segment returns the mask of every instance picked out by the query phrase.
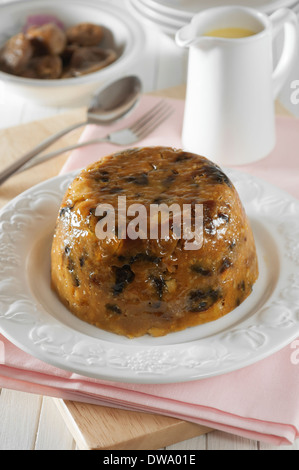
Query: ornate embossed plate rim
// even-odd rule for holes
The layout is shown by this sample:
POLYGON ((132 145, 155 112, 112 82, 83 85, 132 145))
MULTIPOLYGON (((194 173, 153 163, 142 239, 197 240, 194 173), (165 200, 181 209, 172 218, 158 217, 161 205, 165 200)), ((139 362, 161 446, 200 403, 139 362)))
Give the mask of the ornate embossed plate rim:
POLYGON ((238 190, 247 213, 256 215, 269 228, 279 247, 280 270, 276 288, 264 305, 247 318, 232 327, 213 335, 194 340, 164 345, 130 341, 118 343, 91 337, 62 323, 48 313, 46 308, 38 304, 32 293, 26 274, 27 257, 34 243, 39 223, 54 227, 53 215, 49 216, 49 207, 58 211, 63 194, 77 172, 57 177, 35 186, 8 203, 0 212, 0 332, 19 348, 50 365, 89 377, 131 383, 165 383, 197 380, 233 371, 252 364, 278 351, 299 336, 299 201, 277 188, 254 177, 236 171, 226 170, 238 190))

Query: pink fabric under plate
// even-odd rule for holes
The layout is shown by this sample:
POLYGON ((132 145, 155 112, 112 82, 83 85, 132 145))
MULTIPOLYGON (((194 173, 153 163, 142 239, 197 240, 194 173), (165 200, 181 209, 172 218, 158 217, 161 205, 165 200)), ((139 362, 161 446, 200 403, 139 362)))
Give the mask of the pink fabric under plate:
MULTIPOLYGON (((243 369, 219 376, 192 382, 160 385, 148 385, 117 383, 97 380, 64 371, 44 363, 17 348, 4 337, 0 335, 0 347, 4 345, 5 361, 0 366, 0 387, 91 403, 141 411, 158 413, 176 417, 249 438, 268 442, 274 445, 291 444, 299 435, 299 342, 288 346, 271 356, 243 369), (297 361, 291 361, 291 357, 296 351, 293 346, 298 348, 297 361)), ((272 154, 259 162, 241 167, 241 171, 250 173, 280 187, 299 198, 299 124, 297 120, 285 117, 277 117, 277 145, 272 154)), ((184 102, 179 100, 168 100, 175 110, 174 114, 152 135, 137 145, 166 145, 179 148, 184 106, 184 102)), ((120 148, 110 144, 101 144, 74 151, 63 168, 62 173, 83 167, 107 154, 117 151, 120 148)), ((143 96, 140 105, 127 119, 132 121, 155 103, 160 98, 143 96)), ((108 129, 89 125, 83 133, 81 140, 104 136, 108 129)), ((122 121, 108 128, 118 128, 124 126, 122 121)))

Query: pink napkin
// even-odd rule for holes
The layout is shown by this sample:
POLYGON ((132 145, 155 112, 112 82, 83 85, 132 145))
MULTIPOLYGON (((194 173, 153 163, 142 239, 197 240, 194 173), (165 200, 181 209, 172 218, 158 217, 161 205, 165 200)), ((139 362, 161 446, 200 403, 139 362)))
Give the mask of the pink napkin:
MULTIPOLYGON (((6 388, 96 404, 162 414, 193 422, 248 438, 268 442, 273 445, 292 444, 299 435, 299 340, 295 342, 269 357, 243 369, 216 377, 185 383, 154 385, 145 385, 116 383, 92 379, 55 368, 38 360, 17 348, 4 337, 0 335, 0 386, 6 388)), ((240 168, 268 181, 299 197, 298 170, 299 166, 297 152, 299 145, 299 122, 294 119, 278 117, 277 122, 277 145, 273 154, 262 161, 240 168)), ((180 148, 180 140, 184 103, 178 100, 169 100, 175 111, 172 117, 160 127, 158 131, 138 145, 168 145, 180 148)), ((110 144, 102 144, 73 152, 63 169, 63 172, 82 167, 119 148, 110 144)), ((108 129, 88 126, 82 136, 82 140, 104 135, 108 129)), ((158 98, 143 97, 140 106, 130 118, 135 120, 136 114, 144 112, 147 107, 151 107, 158 98)), ((121 127, 121 122, 112 127, 121 127)))

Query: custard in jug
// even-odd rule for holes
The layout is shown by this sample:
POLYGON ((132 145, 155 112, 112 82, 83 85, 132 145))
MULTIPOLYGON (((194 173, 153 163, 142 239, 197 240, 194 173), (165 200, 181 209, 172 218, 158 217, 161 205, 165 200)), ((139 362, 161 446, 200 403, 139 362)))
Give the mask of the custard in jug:
POLYGON ((205 34, 205 36, 217 37, 222 38, 243 38, 255 35, 256 33, 251 30, 242 28, 234 27, 229 27, 227 28, 222 28, 213 30, 205 34))

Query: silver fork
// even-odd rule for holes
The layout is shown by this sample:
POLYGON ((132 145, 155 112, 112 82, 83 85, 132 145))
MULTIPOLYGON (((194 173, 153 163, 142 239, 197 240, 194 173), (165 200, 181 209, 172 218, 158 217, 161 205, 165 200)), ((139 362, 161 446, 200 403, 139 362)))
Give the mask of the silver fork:
POLYGON ((24 164, 24 162, 16 168, 15 164, 13 168, 9 167, 9 168, 0 173, 0 184, 1 184, 14 174, 21 172, 61 154, 76 149, 103 142, 107 142, 118 145, 123 146, 131 145, 143 139, 152 132, 173 113, 173 109, 169 106, 170 105, 162 100, 152 108, 139 118, 129 127, 112 132, 105 137, 71 145, 34 158, 24 164))

